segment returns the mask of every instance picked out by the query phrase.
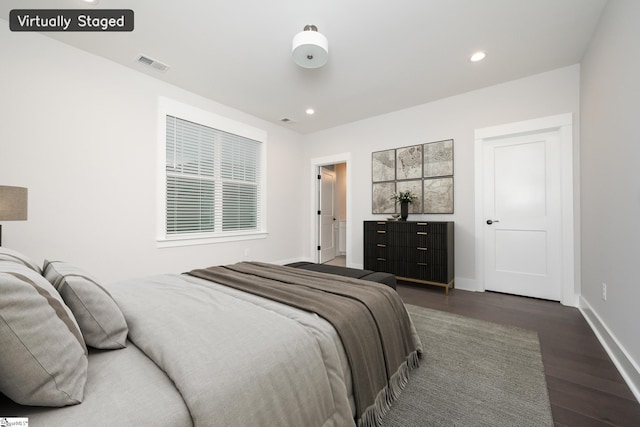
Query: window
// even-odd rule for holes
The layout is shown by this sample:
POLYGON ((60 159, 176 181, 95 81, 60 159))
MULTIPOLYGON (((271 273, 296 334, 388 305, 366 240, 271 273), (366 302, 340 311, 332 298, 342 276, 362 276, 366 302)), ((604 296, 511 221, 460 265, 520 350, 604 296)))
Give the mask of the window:
POLYGON ((266 136, 263 132, 230 120, 162 98, 160 104, 160 120, 164 125, 160 132, 164 155, 162 163, 162 198, 160 218, 162 227, 158 241, 168 245, 208 243, 212 242, 264 237, 264 164, 263 160, 266 136))

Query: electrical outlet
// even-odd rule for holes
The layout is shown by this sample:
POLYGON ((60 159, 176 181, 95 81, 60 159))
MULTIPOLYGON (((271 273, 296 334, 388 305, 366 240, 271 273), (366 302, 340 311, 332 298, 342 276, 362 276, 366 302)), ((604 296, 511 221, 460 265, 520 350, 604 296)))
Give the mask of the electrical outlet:
POLYGON ((602 298, 605 302, 607 299, 607 284, 603 282, 602 285, 602 298))

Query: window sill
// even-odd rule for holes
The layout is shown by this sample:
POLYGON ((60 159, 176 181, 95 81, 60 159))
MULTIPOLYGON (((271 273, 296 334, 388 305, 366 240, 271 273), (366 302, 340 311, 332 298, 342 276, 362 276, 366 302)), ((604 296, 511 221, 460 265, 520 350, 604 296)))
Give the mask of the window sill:
POLYGON ((225 235, 211 236, 190 236, 168 237, 161 237, 157 239, 156 244, 157 248, 165 248, 185 246, 203 245, 239 241, 265 239, 268 235, 267 231, 259 231, 261 232, 241 233, 237 233, 225 235))

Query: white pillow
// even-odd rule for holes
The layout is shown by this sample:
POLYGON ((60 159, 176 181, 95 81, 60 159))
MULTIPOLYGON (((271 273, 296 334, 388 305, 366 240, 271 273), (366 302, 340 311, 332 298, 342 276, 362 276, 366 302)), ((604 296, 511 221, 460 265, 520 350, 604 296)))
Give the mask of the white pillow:
POLYGON ((42 271, 38 265, 26 256, 16 251, 0 246, 0 260, 5 261, 10 261, 22 264, 30 268, 36 272, 42 275, 42 271))
POLYGON ((87 345, 99 349, 117 349, 125 347, 128 333, 128 327, 123 314, 111 295, 92 277, 82 270, 68 263, 59 261, 44 261, 44 276, 57 290, 74 315, 79 325, 87 345))
POLYGON ((80 403, 83 399, 88 367, 87 351, 82 335, 73 315, 54 288, 44 277, 25 265, 14 262, 0 261, 0 287, 2 294, 0 301, 0 391, 17 403, 26 405, 58 407, 80 403))

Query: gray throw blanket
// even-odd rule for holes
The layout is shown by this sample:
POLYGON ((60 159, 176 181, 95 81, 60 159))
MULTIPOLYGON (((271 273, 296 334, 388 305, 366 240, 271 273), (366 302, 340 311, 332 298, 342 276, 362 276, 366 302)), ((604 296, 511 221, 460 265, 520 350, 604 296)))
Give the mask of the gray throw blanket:
POLYGON ((342 340, 352 371, 356 409, 356 418, 360 426, 379 426, 382 418, 407 382, 409 370, 417 367, 419 357, 422 353, 422 346, 400 297, 393 289, 373 282, 275 265, 253 262, 242 262, 237 264, 194 270, 188 274, 276 301, 317 314, 332 324, 342 340))

